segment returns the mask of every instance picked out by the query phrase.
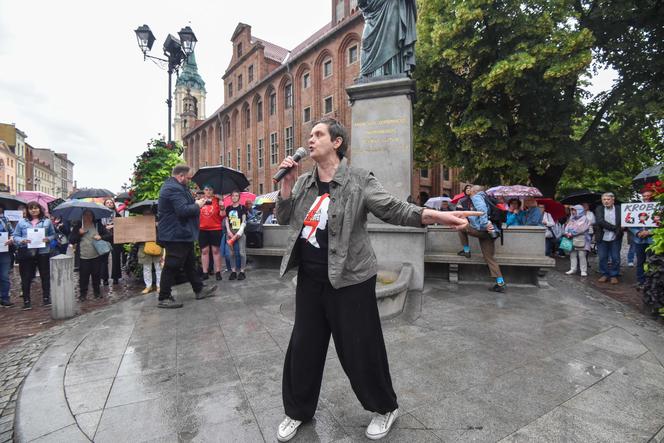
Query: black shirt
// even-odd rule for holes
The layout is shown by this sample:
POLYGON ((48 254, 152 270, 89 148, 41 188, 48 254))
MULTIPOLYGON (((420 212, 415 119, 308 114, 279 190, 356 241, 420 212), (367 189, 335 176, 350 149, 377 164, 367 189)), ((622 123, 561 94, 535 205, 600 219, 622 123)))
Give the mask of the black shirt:
POLYGON ((321 281, 328 281, 328 210, 330 201, 329 190, 330 189, 329 182, 321 182, 317 180, 318 192, 318 196, 309 210, 305 218, 299 240, 300 250, 300 260, 301 266, 308 275, 312 278, 321 281))
POLYGON ((233 234, 237 233, 241 226, 243 215, 245 216, 247 215, 247 211, 245 206, 241 205, 234 207, 232 205, 225 208, 226 214, 228 220, 229 226, 233 234))

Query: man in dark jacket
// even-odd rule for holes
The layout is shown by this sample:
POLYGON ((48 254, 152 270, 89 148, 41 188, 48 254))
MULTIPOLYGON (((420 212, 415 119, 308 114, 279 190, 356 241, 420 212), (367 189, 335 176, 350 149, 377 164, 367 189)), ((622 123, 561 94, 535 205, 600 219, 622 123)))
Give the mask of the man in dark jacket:
POLYGON ((602 195, 602 206, 598 206, 595 211, 596 222, 595 229, 599 261, 600 272, 602 275, 599 280, 601 282, 606 282, 610 280, 610 284, 617 284, 620 270, 621 249, 623 233, 621 227, 621 210, 620 205, 615 205, 615 198, 614 194, 609 192, 602 195))
POLYGON ((176 301, 170 292, 175 280, 176 275, 182 268, 192 286, 197 300, 210 296, 215 292, 217 286, 204 287, 195 266, 196 260, 194 249, 194 243, 199 237, 199 222, 200 208, 206 203, 204 198, 195 200, 187 186, 191 178, 190 169, 187 165, 177 165, 172 172, 172 176, 165 181, 160 190, 158 205, 158 217, 159 221, 158 242, 167 251, 162 272, 158 308, 182 308, 182 303, 176 301))

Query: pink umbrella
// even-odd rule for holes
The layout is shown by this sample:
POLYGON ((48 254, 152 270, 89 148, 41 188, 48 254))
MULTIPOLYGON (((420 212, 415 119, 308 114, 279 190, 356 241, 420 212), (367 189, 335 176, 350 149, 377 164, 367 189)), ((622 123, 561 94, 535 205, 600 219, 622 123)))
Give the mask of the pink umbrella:
POLYGON ((523 198, 534 197, 532 198, 542 197, 541 192, 537 188, 533 187, 526 186, 520 185, 513 185, 509 186, 498 186, 491 188, 486 191, 487 194, 494 197, 515 198, 523 198))
MULTIPOLYGON (((240 204, 244 206, 247 200, 251 200, 253 202, 257 201, 256 200, 256 195, 250 192, 241 192, 240 197, 240 204)), ((224 197, 223 203, 225 207, 232 205, 231 194, 229 194, 225 196, 224 197)))
POLYGON ((35 201, 42 206, 44 210, 48 212, 48 203, 55 201, 57 197, 38 191, 22 191, 17 194, 17 198, 18 197, 28 202, 35 201))

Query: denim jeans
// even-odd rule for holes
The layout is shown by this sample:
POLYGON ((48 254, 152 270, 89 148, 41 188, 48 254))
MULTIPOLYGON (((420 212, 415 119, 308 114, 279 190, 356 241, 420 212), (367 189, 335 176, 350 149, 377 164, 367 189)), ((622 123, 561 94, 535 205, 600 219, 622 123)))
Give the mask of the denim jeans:
POLYGON ((230 257, 230 249, 227 244, 226 241, 227 240, 225 231, 223 232, 220 248, 221 255, 224 257, 227 271, 231 271, 232 267, 230 257))
POLYGON ((635 259, 636 249, 636 244, 632 242, 630 242, 630 246, 628 251, 627 258, 628 263, 634 263, 635 259))
POLYGON ((606 241, 600 240, 597 245, 598 249, 600 273, 604 276, 609 277, 617 277, 620 272, 620 263, 621 259, 620 254, 622 238, 611 241, 606 241), (611 265, 608 264, 609 258, 611 261, 611 265))
POLYGON ((554 250, 556 239, 552 237, 550 238, 545 238, 545 255, 548 256, 552 256, 554 250))
POLYGON ((9 252, 0 253, 0 299, 4 301, 9 301, 9 292, 10 288, 9 271, 11 262, 11 258, 9 252))
POLYGON ((637 244, 633 244, 634 250, 636 257, 636 275, 638 284, 644 284, 645 280, 644 264, 647 257, 646 249, 651 245, 645 243, 643 244, 637 244))

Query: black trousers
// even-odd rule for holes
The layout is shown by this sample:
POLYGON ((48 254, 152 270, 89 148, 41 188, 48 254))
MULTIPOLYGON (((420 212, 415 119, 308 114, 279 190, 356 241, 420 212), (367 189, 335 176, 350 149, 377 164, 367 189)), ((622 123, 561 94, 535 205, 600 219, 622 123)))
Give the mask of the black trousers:
POLYGON ((162 242, 161 244, 165 247, 166 253, 161 278, 160 287, 159 300, 163 300, 171 297, 171 289, 175 282, 176 275, 183 270, 195 293, 201 292, 203 286, 201 278, 196 269, 196 259, 193 242, 162 242))
POLYGON ((88 288, 90 277, 92 277, 93 294, 98 297, 101 293, 100 285, 101 279, 101 266, 103 262, 103 255, 92 259, 88 259, 80 258, 79 273, 80 296, 83 298, 87 296, 88 288))
POLYGON ((29 259, 19 261, 19 270, 24 301, 28 302, 30 299, 31 283, 37 269, 39 269, 40 276, 42 287, 42 295, 44 300, 50 299, 50 254, 37 254, 36 256, 29 259))
POLYGON ((294 420, 309 421, 314 415, 318 401, 330 336, 332 335, 340 362, 359 401, 366 410, 383 414, 395 410, 398 406, 390 375, 388 362, 375 295, 376 276, 360 284, 335 290, 329 282, 323 283, 313 280, 300 268, 297 281, 295 322, 285 359, 282 388, 283 401, 286 415, 294 420))
POLYGON ((101 270, 101 280, 108 283, 109 277, 109 256, 111 259, 111 272, 110 277, 114 280, 118 280, 122 277, 121 261, 123 252, 124 254, 124 249, 122 244, 112 244, 112 252, 103 256, 102 255, 101 270))

